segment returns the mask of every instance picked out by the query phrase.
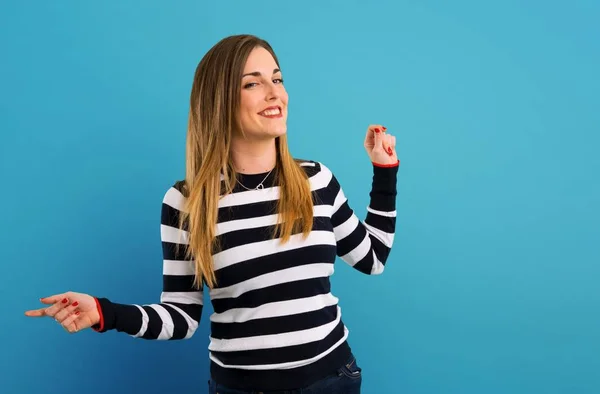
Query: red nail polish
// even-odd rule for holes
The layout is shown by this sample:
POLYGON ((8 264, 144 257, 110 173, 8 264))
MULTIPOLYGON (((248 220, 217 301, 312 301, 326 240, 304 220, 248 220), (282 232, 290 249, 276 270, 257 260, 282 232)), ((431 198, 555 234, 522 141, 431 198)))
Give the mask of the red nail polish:
POLYGON ((64 298, 62 301, 63 305, 65 302, 66 304, 68 300, 66 299, 68 298, 64 298))
POLYGON ((394 154, 393 153, 391 148, 388 148, 388 154, 390 155, 394 154))
POLYGON ((384 131, 388 129, 387 128, 383 126, 382 127, 382 128, 384 131))
POLYGON ((80 311, 76 311, 76 313, 74 314, 79 315, 80 313, 80 311))
POLYGON ((380 132, 379 128, 375 128, 374 130, 377 134, 378 133, 380 132))
POLYGON ((78 304, 78 302, 76 301, 71 305, 74 307, 76 307, 78 304))

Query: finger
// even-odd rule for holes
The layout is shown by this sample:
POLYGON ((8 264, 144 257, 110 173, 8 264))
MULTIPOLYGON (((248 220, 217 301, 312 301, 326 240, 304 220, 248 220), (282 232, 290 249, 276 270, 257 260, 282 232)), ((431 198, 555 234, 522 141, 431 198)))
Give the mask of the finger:
POLYGON ((384 141, 384 132, 382 128, 378 126, 372 128, 374 139, 374 148, 382 147, 382 145, 384 141))
POLYGON ((40 298, 40 301, 45 304, 54 304, 58 302, 67 297, 67 294, 65 293, 61 293, 63 294, 52 295, 52 296, 40 298))
POLYGON ((42 317, 46 316, 45 312, 46 308, 42 308, 34 310, 29 310, 25 312, 25 315, 31 317, 42 317))
POLYGON ((367 137, 373 136, 373 134, 377 131, 375 130, 379 130, 379 132, 385 132, 385 131, 387 128, 379 124, 370 124, 367 129, 367 137))
POLYGON ((71 304, 66 307, 65 307, 58 312, 56 314, 54 317, 57 322, 61 323, 68 317, 76 311, 78 306, 79 305, 77 301, 76 301, 71 304))
POLYGON ((393 141, 393 136, 389 135, 385 135, 385 140, 383 144, 384 149, 387 154, 391 156, 392 154, 393 156, 393 146, 394 148, 393 141))
POLYGON ((54 303, 53 305, 46 309, 45 313, 47 316, 54 317, 57 313, 68 305, 68 298, 64 297, 66 298, 62 298, 59 302, 54 303))
MULTIPOLYGON (((40 298, 40 302, 44 303, 45 304, 53 304, 65 297, 65 294, 57 294, 59 295, 55 295, 47 297, 40 298)), ((41 317, 46 316, 46 312, 47 308, 41 308, 39 309, 29 310, 25 312, 26 317, 27 316, 34 317, 41 317)))
POLYGON ((80 315, 80 311, 78 310, 69 315, 63 320, 62 325, 68 332, 73 333, 79 331, 81 328, 81 320, 79 320, 80 315))

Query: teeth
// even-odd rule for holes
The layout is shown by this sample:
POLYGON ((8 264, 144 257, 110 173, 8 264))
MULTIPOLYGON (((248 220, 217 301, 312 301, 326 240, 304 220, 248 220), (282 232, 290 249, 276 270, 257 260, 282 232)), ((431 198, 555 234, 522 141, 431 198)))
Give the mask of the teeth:
POLYGON ((263 115, 270 116, 276 115, 280 114, 280 110, 278 109, 273 109, 271 110, 267 110, 262 112, 263 115))

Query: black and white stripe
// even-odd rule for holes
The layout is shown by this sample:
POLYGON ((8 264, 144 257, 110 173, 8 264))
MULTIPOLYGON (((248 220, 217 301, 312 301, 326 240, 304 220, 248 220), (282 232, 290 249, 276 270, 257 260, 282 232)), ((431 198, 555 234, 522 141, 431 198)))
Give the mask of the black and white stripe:
MULTIPOLYGON (((360 272, 371 275, 382 273, 394 240, 396 221, 396 168, 375 168, 370 202, 364 222, 360 221, 351 208, 336 178, 328 168, 318 162, 303 162, 315 199, 313 228, 309 236, 295 235, 285 244, 270 238, 277 220, 275 209, 280 190, 277 186, 252 191, 238 190, 220 199, 217 232, 221 248, 213 257, 218 286, 208 292, 214 311, 210 317, 211 333, 209 349, 214 373, 226 376, 233 371, 245 370, 244 379, 253 371, 258 374, 274 371, 273 379, 277 380, 277 371, 302 371, 302 377, 319 373, 309 369, 320 360, 332 356, 346 342, 348 331, 342 320, 337 298, 331 293, 329 279, 333 272, 336 256, 360 272)), ((163 290, 158 304, 142 305, 123 305, 100 299, 105 321, 103 330, 116 329, 140 338, 164 340, 190 338, 198 326, 203 306, 203 291, 192 288, 194 265, 183 256, 188 240, 188 231, 178 229, 179 215, 183 208, 184 196, 176 185, 165 193, 162 207, 161 234, 163 249, 163 290)))

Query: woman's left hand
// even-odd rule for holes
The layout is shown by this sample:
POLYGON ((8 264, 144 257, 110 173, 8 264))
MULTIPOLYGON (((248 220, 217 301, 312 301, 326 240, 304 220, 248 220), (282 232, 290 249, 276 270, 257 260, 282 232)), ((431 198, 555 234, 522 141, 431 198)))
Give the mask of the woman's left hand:
POLYGON ((368 127, 364 143, 365 148, 369 157, 374 165, 389 166, 398 164, 398 159, 395 148, 396 142, 396 138, 392 135, 386 132, 386 128, 381 125, 374 124, 368 127))

